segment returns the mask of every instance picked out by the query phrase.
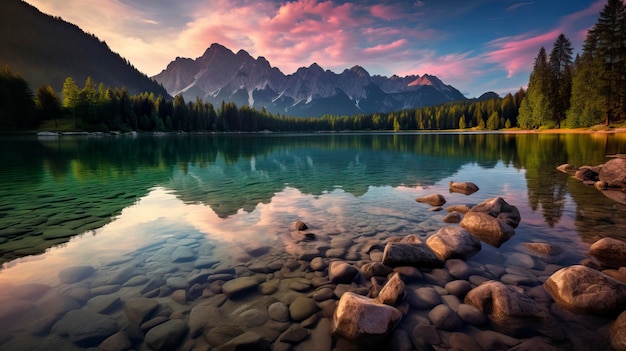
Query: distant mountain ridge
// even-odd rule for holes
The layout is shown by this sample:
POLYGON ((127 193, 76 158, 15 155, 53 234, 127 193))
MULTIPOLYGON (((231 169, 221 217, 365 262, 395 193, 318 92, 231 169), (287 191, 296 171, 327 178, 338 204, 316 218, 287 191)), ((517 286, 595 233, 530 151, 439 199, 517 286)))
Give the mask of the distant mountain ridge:
POLYGON ((215 42, 198 59, 182 58, 178 57, 161 72, 153 78, 164 86, 171 95, 182 94, 186 100, 194 100, 198 97, 217 105, 224 101, 254 107, 258 109, 264 108, 270 112, 293 116, 321 116, 325 114, 342 115, 396 111, 466 99, 456 88, 445 84, 435 76, 428 75, 390 76, 370 75, 364 68, 357 65, 338 74, 329 70, 325 70, 316 63, 300 68, 293 74, 285 75, 261 56, 255 59, 242 49, 236 53, 215 42))
POLYGON ((118 54, 111 51, 108 46, 93 35, 87 34, 78 27, 61 19, 44 14, 34 7, 20 0, 0 0, 0 67, 8 65, 12 71, 18 72, 29 84, 33 92, 41 85, 50 85, 60 94, 65 78, 72 77, 81 88, 88 75, 97 83, 102 82, 107 86, 122 88, 124 85, 130 94, 138 94, 146 91, 168 96, 167 91, 157 83, 136 69, 118 54))

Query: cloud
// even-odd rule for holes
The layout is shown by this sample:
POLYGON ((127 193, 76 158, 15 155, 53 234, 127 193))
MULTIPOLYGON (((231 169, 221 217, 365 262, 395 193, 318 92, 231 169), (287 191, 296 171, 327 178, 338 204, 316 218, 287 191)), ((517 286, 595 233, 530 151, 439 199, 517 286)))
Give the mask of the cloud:
POLYGON ((521 3, 516 3, 508 6, 506 9, 508 11, 514 11, 519 8, 525 6, 531 5, 535 3, 533 2, 519 2, 521 3))

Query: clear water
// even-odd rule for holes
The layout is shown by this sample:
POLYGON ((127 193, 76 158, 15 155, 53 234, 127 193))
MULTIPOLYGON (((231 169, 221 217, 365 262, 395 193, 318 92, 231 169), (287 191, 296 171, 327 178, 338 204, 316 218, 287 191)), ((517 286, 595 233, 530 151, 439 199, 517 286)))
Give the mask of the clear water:
MULTIPOLYGON (((525 252, 522 243, 535 241, 548 242, 561 246, 566 253, 550 264, 569 265, 584 259, 590 244, 602 236, 626 237, 626 205, 607 198, 600 192, 554 169, 560 164, 595 165, 607 161, 606 155, 626 152, 626 134, 585 134, 561 135, 539 134, 402 134, 228 135, 205 135, 38 139, 22 137, 0 138, 0 202, 0 344, 0 349, 44 349, 53 345, 65 349, 81 348, 49 327, 33 332, 33 321, 47 320, 50 327, 70 309, 63 297, 50 298, 51 291, 64 292, 79 304, 72 308, 86 308, 88 300, 99 294, 120 296, 122 302, 105 313, 124 326, 123 300, 142 295, 143 285, 114 280, 126 269, 127 276, 152 278, 190 277, 196 274, 254 268, 270 262, 295 262, 314 251, 325 252, 334 237, 350 238, 355 245, 336 257, 352 262, 364 260, 363 246, 395 236, 414 234, 424 238, 444 225, 444 212, 434 212, 426 205, 415 202, 414 198, 434 193, 444 194, 449 204, 475 204, 499 195, 520 210, 523 219, 514 237, 498 248, 487 245, 467 263, 506 265, 511 254, 525 252), (77 283, 63 284, 58 273, 73 266, 92 266, 95 273, 77 283), (481 191, 469 196, 447 192, 451 180, 476 182, 481 191), (317 238, 311 242, 294 240, 292 225, 298 219, 306 223, 317 238), (174 251, 185 245, 190 256, 176 260, 174 251), (43 292, 23 295, 24 288, 39 286, 43 292), (213 262, 205 267, 196 263, 201 260, 213 262), (78 288, 89 291, 79 297, 78 288)), ((159 301, 185 316, 198 297, 182 304, 172 302, 168 292, 161 290, 159 301)))

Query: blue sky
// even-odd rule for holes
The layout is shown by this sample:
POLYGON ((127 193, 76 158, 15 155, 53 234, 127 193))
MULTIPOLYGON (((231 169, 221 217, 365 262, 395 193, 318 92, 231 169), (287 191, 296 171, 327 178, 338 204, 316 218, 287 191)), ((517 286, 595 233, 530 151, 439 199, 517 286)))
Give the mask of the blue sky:
POLYGON ((295 0, 291 1, 253 0, 25 0, 44 12, 64 19, 107 42, 110 48, 129 60, 141 71, 151 76, 158 73, 177 57, 197 58, 213 43, 219 43, 236 52, 243 48, 254 57, 263 56, 285 74, 294 73, 298 68, 315 62, 324 68, 338 73, 357 64, 364 67, 371 74, 390 75, 430 74, 457 88, 468 97, 476 97, 487 91, 494 91, 502 95, 526 86, 533 62, 541 46, 550 52, 555 39, 562 33, 572 41, 575 53, 580 52, 587 30, 594 25, 607 0, 544 0, 528 1, 494 0, 458 1, 448 0, 386 1, 295 0))

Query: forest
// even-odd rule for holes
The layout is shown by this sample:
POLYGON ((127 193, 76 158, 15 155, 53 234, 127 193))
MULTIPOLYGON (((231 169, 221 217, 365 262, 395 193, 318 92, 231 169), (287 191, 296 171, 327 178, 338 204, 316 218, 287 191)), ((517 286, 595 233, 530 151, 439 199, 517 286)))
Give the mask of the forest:
POLYGON ((570 40, 562 34, 556 40, 549 55, 543 46, 539 51, 529 78, 528 89, 501 97, 466 100, 388 113, 363 114, 350 116, 328 115, 312 118, 291 117, 226 102, 216 106, 197 97, 195 101, 185 101, 181 94, 171 98, 147 92, 131 96, 125 87, 109 87, 88 77, 80 88, 71 76, 66 78, 60 95, 49 85, 40 86, 34 93, 24 78, 6 66, 0 69, 0 131, 35 130, 44 121, 73 120, 73 130, 100 131, 176 131, 241 132, 274 131, 287 132, 363 130, 449 130, 454 129, 493 130, 516 127, 528 129, 571 127, 588 127, 600 124, 608 125, 626 120, 626 8, 622 0, 608 0, 597 21, 588 33, 581 54, 574 57, 570 40))

